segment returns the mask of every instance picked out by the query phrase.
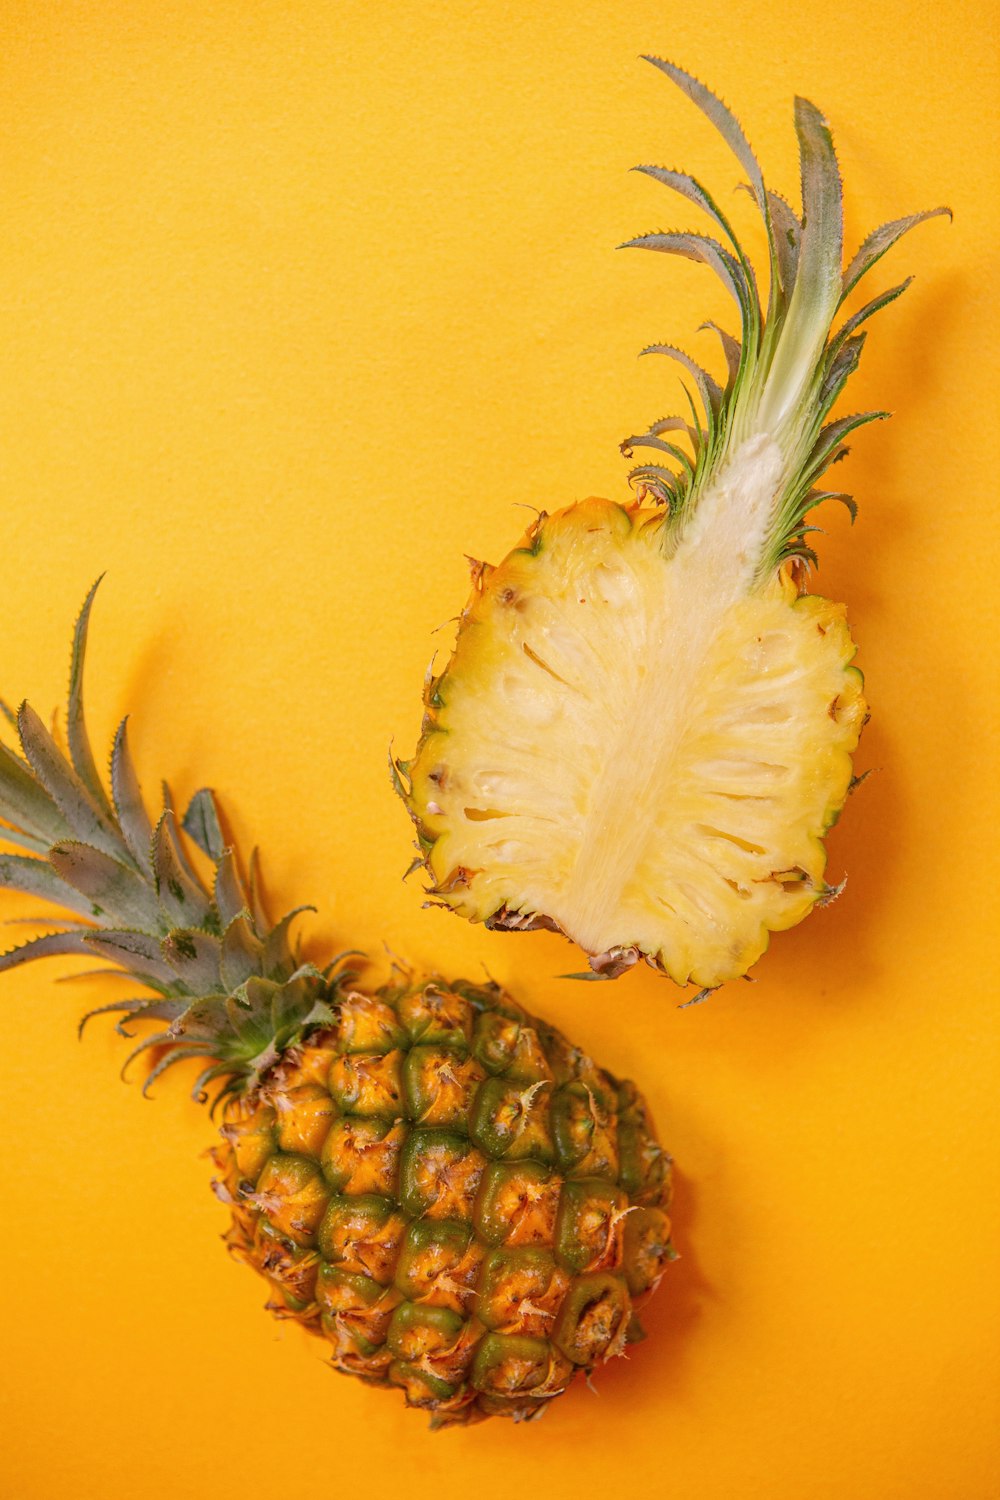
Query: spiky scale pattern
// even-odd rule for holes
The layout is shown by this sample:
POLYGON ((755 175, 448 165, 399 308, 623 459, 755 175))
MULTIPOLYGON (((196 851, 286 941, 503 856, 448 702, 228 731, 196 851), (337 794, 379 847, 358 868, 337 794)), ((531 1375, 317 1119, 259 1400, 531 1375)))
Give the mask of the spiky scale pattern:
POLYGON ((334 1026, 315 1033, 229 1114, 215 1158, 220 1172, 217 1190, 234 1212, 229 1245, 271 1281, 273 1309, 329 1339, 336 1369, 403 1390, 408 1403, 429 1410, 437 1425, 479 1420, 488 1415, 533 1418, 579 1374, 621 1354, 638 1332, 635 1307, 657 1283, 673 1253, 669 1241, 670 1166, 635 1087, 612 1078, 550 1026, 528 1015, 497 987, 436 982, 369 993, 352 989, 340 996, 334 1026))
POLYGON ((273 1309, 328 1337, 337 1369, 402 1391, 441 1425, 497 1416, 535 1417, 576 1375, 614 1356, 638 1333, 634 1302, 653 1289, 669 1259, 669 1159, 659 1146, 641 1097, 492 985, 434 982, 363 992, 343 955, 322 969, 300 960, 287 935, 295 910, 272 925, 261 901, 254 857, 245 881, 235 849, 227 846, 213 795, 197 793, 179 827, 168 801, 155 827, 147 816, 122 723, 114 741, 109 798, 94 768, 83 711, 82 673, 93 590, 76 624, 72 664, 68 745, 62 748, 25 704, 16 718, 23 756, 0 743, 0 839, 29 852, 0 855, 0 884, 59 907, 56 930, 0 955, 0 972, 47 956, 97 955, 147 993, 97 1008, 136 1021, 166 1023, 132 1050, 155 1057, 145 1087, 176 1062, 200 1057, 199 1098, 215 1085, 226 1110, 216 1190, 233 1208, 229 1245, 270 1281, 273 1309))

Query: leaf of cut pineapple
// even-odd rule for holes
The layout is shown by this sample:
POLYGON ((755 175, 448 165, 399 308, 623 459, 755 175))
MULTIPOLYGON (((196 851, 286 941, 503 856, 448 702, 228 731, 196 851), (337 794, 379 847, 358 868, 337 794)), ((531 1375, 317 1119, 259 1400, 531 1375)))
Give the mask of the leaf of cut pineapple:
POLYGON ((917 225, 929 219, 940 216, 952 217, 952 211, 943 205, 935 209, 904 217, 881 225, 868 235, 843 273, 841 300, 845 299, 856 284, 900 238, 917 225))
POLYGON ((620 248, 642 248, 663 253, 674 254, 706 265, 716 273, 739 307, 745 332, 752 322, 751 290, 741 263, 717 241, 708 236, 692 233, 668 232, 655 232, 636 237, 626 243, 620 248))
POLYGON ((642 58, 668 76, 701 110, 721 134, 749 177, 754 196, 762 211, 766 203, 766 191, 759 163, 739 122, 723 101, 695 77, 671 62, 649 55, 642 58))

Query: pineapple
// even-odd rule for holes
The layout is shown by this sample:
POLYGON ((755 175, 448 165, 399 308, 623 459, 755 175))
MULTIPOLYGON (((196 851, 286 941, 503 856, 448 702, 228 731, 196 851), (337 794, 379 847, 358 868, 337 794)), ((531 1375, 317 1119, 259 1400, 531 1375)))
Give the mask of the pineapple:
POLYGON ((690 377, 686 415, 665 417, 621 445, 652 450, 653 460, 632 468, 630 503, 591 499, 537 517, 517 546, 495 568, 476 562, 451 661, 440 675, 429 674, 420 742, 410 762, 393 762, 394 781, 414 821, 432 900, 497 930, 554 929, 577 943, 589 959, 588 977, 614 978, 641 959, 699 995, 748 972, 774 932, 790 927, 837 893, 826 881, 824 838, 852 788, 852 759, 867 711, 843 606, 808 592, 810 512, 831 498, 856 511, 852 497, 822 486, 825 469, 845 454, 848 434, 887 412, 829 417, 865 343, 865 320, 903 293, 908 281, 881 292, 833 328, 839 308, 864 275, 906 231, 944 208, 897 220, 874 230, 842 271, 842 205, 838 168, 828 127, 813 104, 797 98, 794 117, 801 158, 802 217, 766 185, 743 129, 717 95, 672 63, 647 58, 701 109, 735 153, 764 224, 769 255, 767 307, 762 309, 756 274, 723 209, 692 175, 651 165, 638 169, 703 210, 721 238, 686 231, 645 234, 628 245, 701 261, 717 272, 740 311, 741 339, 715 326, 729 372, 723 386, 681 349, 658 343, 643 352, 668 356, 690 377))
POLYGON ((321 968, 301 959, 288 931, 300 908, 272 924, 262 904, 255 854, 244 882, 235 851, 225 843, 214 797, 201 790, 178 825, 168 794, 154 827, 146 813, 122 722, 111 754, 110 797, 97 773, 85 723, 81 681, 93 590, 76 624, 65 752, 26 703, 14 717, 24 758, 0 741, 0 840, 25 852, 0 854, 0 884, 64 909, 50 931, 0 956, 0 973, 51 954, 96 956, 116 978, 131 977, 142 994, 101 1006, 125 1020, 162 1023, 129 1054, 154 1058, 145 1086, 186 1058, 204 1061, 194 1092, 223 1110, 215 1190, 230 1211, 229 1246, 269 1282, 271 1309, 329 1340, 335 1369, 400 1390, 438 1426, 495 1416, 533 1418, 580 1373, 622 1353, 641 1333, 636 1310, 673 1258, 668 1217, 671 1169, 637 1089, 598 1067, 551 1026, 529 1015, 496 985, 402 977, 374 991, 359 987, 349 954, 321 968))

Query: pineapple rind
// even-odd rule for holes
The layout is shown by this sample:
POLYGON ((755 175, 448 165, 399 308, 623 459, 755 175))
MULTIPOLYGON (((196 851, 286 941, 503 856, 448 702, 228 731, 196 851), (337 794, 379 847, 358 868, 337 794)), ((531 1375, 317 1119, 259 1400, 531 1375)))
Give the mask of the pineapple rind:
POLYGON ((783 574, 767 589, 735 596, 703 632, 688 623, 703 601, 703 580, 658 546, 662 512, 590 499, 534 524, 530 547, 519 547, 495 569, 478 571, 447 671, 431 684, 421 746, 406 770, 408 802, 425 849, 434 897, 468 918, 505 926, 549 925, 581 944, 596 967, 639 953, 679 982, 711 987, 745 972, 766 947, 769 933, 796 924, 826 892, 823 834, 846 797, 865 707, 843 606, 798 591, 783 574))
MULTIPOLYGON (((637 1337, 636 1305, 655 1288, 674 1254, 670 1241, 670 1159, 658 1144, 645 1104, 633 1085, 603 1071, 551 1027, 524 1012, 498 986, 430 981, 380 989, 374 996, 350 988, 342 995, 333 1025, 311 1034, 302 1048, 291 1048, 262 1084, 228 1107, 222 1143, 213 1153, 219 1173, 215 1191, 232 1209, 229 1247, 270 1281, 272 1310, 330 1341, 334 1368, 377 1384, 401 1387, 408 1403, 430 1411, 439 1426, 503 1415, 522 1420, 537 1416, 576 1376, 623 1353, 626 1339, 637 1337), (392 1171, 374 1194, 368 1181, 356 1177, 344 1129, 385 1131, 382 1095, 355 1093, 345 1113, 340 1067, 347 1056, 373 1068, 393 1051, 403 1053, 394 1129, 405 1142, 392 1171), (437 1013, 466 1020, 445 1049, 456 1070, 471 1063, 476 1082, 463 1119, 444 1131, 427 1129, 426 1057, 409 1067, 437 1013), (312 1141, 308 1154, 288 1154, 283 1130, 300 1109, 305 1091, 310 1100, 325 1092, 326 1138, 312 1141), (481 1132, 501 1086, 522 1101, 521 1122, 505 1139, 481 1132), (355 1051, 358 1012, 363 1026, 373 1007, 396 1018, 366 1055, 355 1051), (541 1119, 545 1140, 558 1135, 561 1156, 522 1154, 516 1144, 541 1119), (487 1075, 481 1059, 487 1034, 494 1068, 487 1075), (488 1167, 470 1134, 490 1149, 488 1167), (580 1111, 561 1107, 579 1097, 587 1102, 580 1111), (431 1137, 439 1156, 424 1149, 431 1137)), ((448 1069, 439 1061, 442 1088, 449 1085, 448 1069)))
POLYGON ((0 971, 52 954, 100 954, 151 994, 101 1007, 134 1020, 167 1022, 166 1029, 140 1041, 132 1055, 157 1049, 147 1084, 175 1062, 197 1057, 207 1063, 194 1092, 216 1079, 226 1108, 215 1189, 231 1211, 230 1246, 269 1281, 271 1309, 329 1340, 334 1368, 372 1383, 397 1386, 439 1426, 499 1416, 536 1417, 578 1372, 614 1357, 634 1332, 636 1300, 654 1288, 673 1255, 669 1240, 670 1157, 659 1146, 645 1105, 633 1085, 616 1079, 495 986, 407 980, 372 993, 357 989, 342 957, 322 970, 300 961, 286 939, 290 917, 272 926, 263 910, 252 859, 248 883, 241 882, 210 793, 198 793, 181 825, 215 870, 207 881, 168 808, 153 831, 121 731, 116 736, 110 800, 96 783, 83 714, 82 675, 91 593, 77 624, 71 692, 74 733, 64 751, 25 707, 18 719, 25 760, 0 745, 0 837, 32 852, 0 855, 0 884, 50 902, 61 930, 0 955, 0 971), (628 1226, 634 1210, 643 1212, 641 1235, 628 1226))

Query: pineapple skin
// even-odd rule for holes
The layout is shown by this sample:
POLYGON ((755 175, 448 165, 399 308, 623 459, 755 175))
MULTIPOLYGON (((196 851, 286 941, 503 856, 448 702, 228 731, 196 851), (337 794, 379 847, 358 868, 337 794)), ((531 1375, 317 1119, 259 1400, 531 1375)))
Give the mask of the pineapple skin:
POLYGON ((425 684, 423 725, 414 758, 396 766, 396 784, 415 823, 431 899, 474 921, 505 930, 553 929, 583 947, 594 972, 613 978, 641 958, 679 983, 711 988, 745 973, 766 949, 772 931, 786 930, 835 893, 826 883, 824 835, 836 820, 853 783, 851 760, 868 712, 843 606, 799 590, 786 567, 766 587, 719 604, 702 636, 687 622, 708 616, 712 582, 665 550, 663 508, 591 499, 539 518, 499 566, 477 565, 449 664, 425 684))
POLYGON ((634 1310, 673 1257, 669 1239, 670 1165, 636 1088, 601 1069, 553 1028, 530 1016, 494 984, 402 979, 373 993, 358 987, 357 951, 340 953, 321 967, 303 955, 290 930, 301 906, 272 921, 261 891, 257 850, 245 862, 227 836, 214 792, 202 787, 179 818, 165 783, 161 813, 149 818, 123 721, 116 732, 106 788, 91 751, 83 700, 84 660, 94 585, 74 629, 66 744, 56 741, 26 702, 16 717, 19 752, 0 739, 0 888, 31 895, 49 908, 45 933, 0 953, 0 975, 47 957, 82 957, 140 990, 88 1013, 119 1014, 118 1031, 134 1039, 134 1023, 158 1023, 134 1042, 122 1072, 139 1056, 149 1062, 143 1092, 177 1063, 198 1061, 193 1097, 225 1111, 215 1192, 231 1207, 230 1248, 268 1279, 272 1309, 329 1339, 336 1369, 401 1391, 439 1426, 501 1416, 536 1417, 576 1374, 610 1359, 641 1333, 634 1310))
POLYGON ((635 1309, 655 1287, 674 1254, 670 1242, 671 1161, 659 1144, 644 1101, 632 1083, 617 1080, 496 987, 435 981, 371 993, 351 989, 340 997, 335 1022, 292 1049, 251 1094, 230 1103, 215 1159, 217 1193, 231 1208, 230 1248, 269 1281, 271 1311, 329 1340, 336 1370, 403 1391, 407 1404, 429 1411, 434 1426, 473 1422, 492 1416, 533 1419, 577 1376, 619 1355, 641 1334, 635 1309))

